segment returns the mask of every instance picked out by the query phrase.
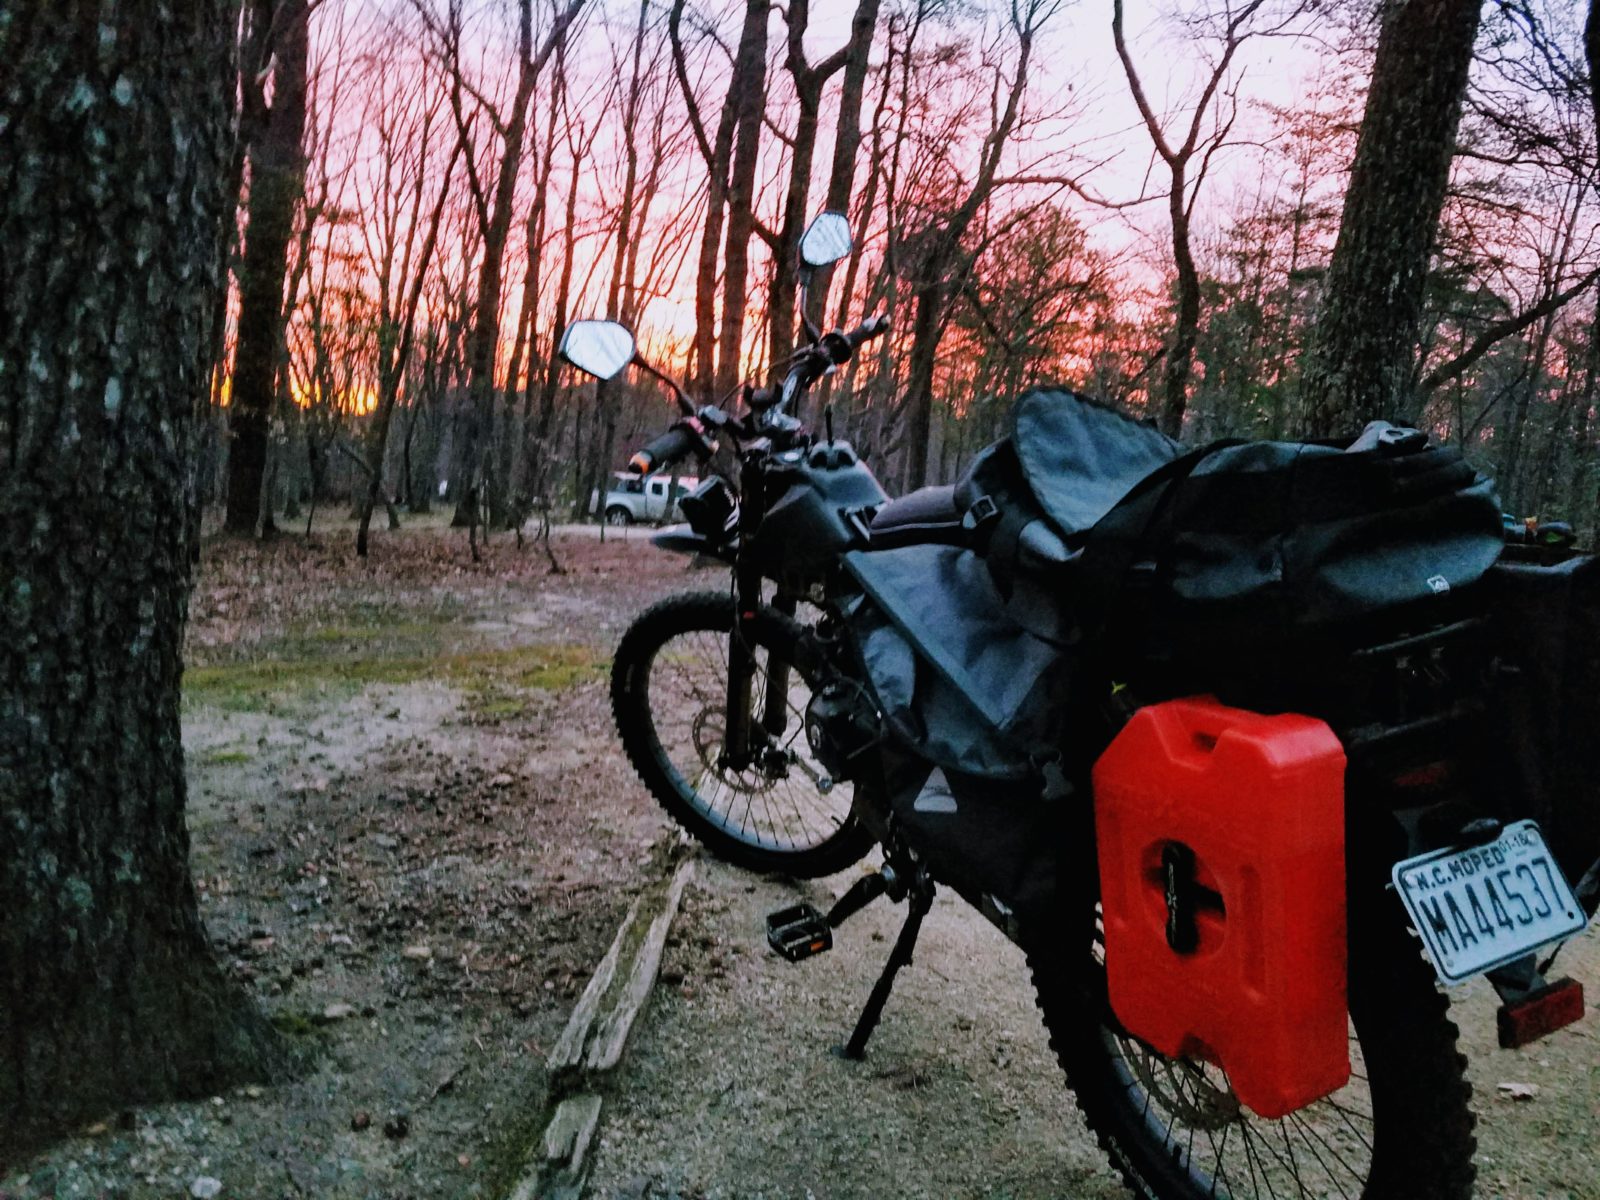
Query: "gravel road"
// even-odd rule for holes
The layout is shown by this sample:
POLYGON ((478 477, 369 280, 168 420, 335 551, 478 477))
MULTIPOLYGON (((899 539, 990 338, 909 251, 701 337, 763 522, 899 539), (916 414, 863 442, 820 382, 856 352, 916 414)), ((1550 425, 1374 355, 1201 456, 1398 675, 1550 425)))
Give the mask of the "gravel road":
MULTIPOLYGON (((845 1063, 828 1052, 847 1035, 891 944, 904 910, 879 902, 844 928, 833 951, 802 964, 785 963, 766 950, 764 913, 804 897, 824 907, 852 876, 800 886, 705 863, 662 979, 609 1106, 590 1195, 598 1200, 769 1198, 864 1200, 880 1197, 1109 1200, 1126 1195, 1082 1125, 1044 1039, 1021 954, 957 899, 942 894, 925 927, 915 964, 903 973, 864 1064, 845 1063)), ((1600 1195, 1600 1165, 1590 1141, 1600 1121, 1600 1030, 1592 1001, 1600 996, 1600 938, 1592 929, 1565 951, 1564 970, 1591 984, 1591 1010, 1581 1022, 1520 1053, 1494 1046, 1494 994, 1473 984, 1453 995, 1475 1086, 1480 1139, 1478 1196, 1519 1200, 1593 1200, 1600 1195), (1498 1085, 1511 1082, 1535 1085, 1532 1099, 1513 1101, 1498 1085)))

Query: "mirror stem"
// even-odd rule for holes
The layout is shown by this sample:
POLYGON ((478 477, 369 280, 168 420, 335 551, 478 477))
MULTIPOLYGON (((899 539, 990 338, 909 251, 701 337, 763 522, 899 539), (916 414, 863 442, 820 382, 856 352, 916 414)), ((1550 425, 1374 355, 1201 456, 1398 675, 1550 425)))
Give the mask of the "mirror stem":
POLYGON ((804 330, 813 345, 819 342, 822 336, 821 331, 813 322, 809 314, 811 288, 813 269, 807 265, 803 265, 799 274, 800 296, 800 313, 804 330))
POLYGON ((694 404, 676 381, 652 365, 640 354, 636 352, 631 362, 664 384, 673 392, 682 414, 686 416, 694 416, 696 412, 694 404))

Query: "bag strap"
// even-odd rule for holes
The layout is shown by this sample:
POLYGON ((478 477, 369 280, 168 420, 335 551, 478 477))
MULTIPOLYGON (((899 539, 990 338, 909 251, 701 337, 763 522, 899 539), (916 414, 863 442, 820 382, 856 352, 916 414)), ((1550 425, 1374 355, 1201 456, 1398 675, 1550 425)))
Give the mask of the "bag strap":
POLYGON ((1089 532, 1074 589, 1074 602, 1085 637, 1095 638, 1104 632, 1131 569, 1138 560, 1152 529, 1164 514, 1176 490, 1175 485, 1189 476, 1212 454, 1247 443, 1245 438, 1223 439, 1192 450, 1160 466, 1142 479, 1089 532))
POLYGON ((977 526, 973 531, 979 536, 975 546, 988 565, 997 590, 1003 598, 1009 601, 1014 593, 1016 585, 1016 572, 1020 538, 1024 527, 1040 516, 1019 503, 1014 502, 1004 505, 995 505, 989 495, 979 499, 989 502, 996 515, 984 525, 977 526))

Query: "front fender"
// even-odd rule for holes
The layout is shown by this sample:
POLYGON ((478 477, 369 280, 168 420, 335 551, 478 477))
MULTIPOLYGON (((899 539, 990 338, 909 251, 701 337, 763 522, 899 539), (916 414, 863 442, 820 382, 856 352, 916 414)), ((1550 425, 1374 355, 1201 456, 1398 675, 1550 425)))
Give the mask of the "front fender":
POLYGON ((714 557, 730 564, 736 562, 737 540, 719 545, 693 531, 686 523, 667 527, 652 535, 650 539, 653 545, 672 552, 696 556, 714 557))

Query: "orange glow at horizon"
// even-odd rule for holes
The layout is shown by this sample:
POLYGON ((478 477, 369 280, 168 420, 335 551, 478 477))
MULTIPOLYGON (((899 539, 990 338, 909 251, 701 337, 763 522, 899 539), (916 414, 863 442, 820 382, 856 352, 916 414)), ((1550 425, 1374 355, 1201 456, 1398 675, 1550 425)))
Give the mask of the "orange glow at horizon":
MULTIPOLYGON (((376 388, 364 383, 354 385, 336 394, 333 407, 339 412, 357 416, 368 416, 376 410, 378 403, 376 388)), ((290 400, 302 411, 321 403, 321 389, 319 385, 308 386, 299 380, 290 380, 290 400)), ((231 406, 232 392, 232 373, 225 372, 215 390, 215 404, 225 410, 231 406)))
MULTIPOLYGON (((332 406, 336 411, 356 416, 368 416, 376 410, 379 401, 376 390, 371 384, 357 382, 334 392, 332 406)), ((324 403, 322 388, 318 383, 307 384, 297 378, 290 381, 290 399, 299 409, 306 410, 324 403)))

